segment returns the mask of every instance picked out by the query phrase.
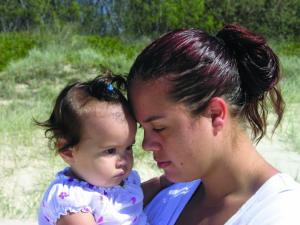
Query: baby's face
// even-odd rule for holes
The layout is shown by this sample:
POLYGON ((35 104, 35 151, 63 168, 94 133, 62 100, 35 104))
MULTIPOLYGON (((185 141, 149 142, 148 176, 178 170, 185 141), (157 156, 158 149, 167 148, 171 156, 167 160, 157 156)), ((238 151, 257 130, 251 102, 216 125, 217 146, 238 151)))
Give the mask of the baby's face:
POLYGON ((71 166, 74 172, 82 179, 93 185, 105 187, 111 187, 120 184, 122 180, 128 176, 133 166, 133 159, 132 146, 135 141, 136 127, 136 123, 129 113, 125 111, 120 104, 109 104, 105 102, 98 102, 92 111, 86 112, 81 116, 82 125, 81 136, 81 140, 75 148, 73 153, 74 159, 71 166))

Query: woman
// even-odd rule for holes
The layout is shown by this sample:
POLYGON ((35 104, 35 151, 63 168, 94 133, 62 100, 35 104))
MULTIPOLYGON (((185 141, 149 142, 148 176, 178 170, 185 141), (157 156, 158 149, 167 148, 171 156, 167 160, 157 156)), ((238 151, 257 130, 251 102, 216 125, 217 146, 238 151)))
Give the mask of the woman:
MULTIPOLYGON (((128 94, 136 119, 144 130, 143 149, 153 152, 153 156, 159 168, 163 169, 167 179, 176 184, 162 191, 147 205, 146 210, 151 224, 170 224, 185 225, 204 224, 219 225, 223 224, 230 225, 236 224, 267 225, 300 224, 300 217, 297 211, 300 207, 300 185, 287 175, 283 174, 264 160, 256 151, 253 142, 258 142, 266 133, 268 107, 272 107, 277 117, 274 129, 279 125, 283 114, 284 104, 278 85, 280 74, 278 58, 267 44, 264 38, 237 25, 226 25, 215 37, 196 29, 181 29, 168 33, 156 40, 143 50, 134 63, 128 77, 129 90, 128 94)), ((157 193, 151 193, 155 180, 144 184, 151 198, 157 193)))

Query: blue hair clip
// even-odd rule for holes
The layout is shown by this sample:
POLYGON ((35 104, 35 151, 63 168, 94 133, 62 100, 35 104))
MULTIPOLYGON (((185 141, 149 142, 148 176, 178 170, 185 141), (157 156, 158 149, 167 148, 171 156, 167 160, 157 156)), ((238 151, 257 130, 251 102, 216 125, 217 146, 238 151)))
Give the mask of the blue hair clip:
POLYGON ((107 91, 112 92, 114 89, 111 83, 107 85, 107 91))

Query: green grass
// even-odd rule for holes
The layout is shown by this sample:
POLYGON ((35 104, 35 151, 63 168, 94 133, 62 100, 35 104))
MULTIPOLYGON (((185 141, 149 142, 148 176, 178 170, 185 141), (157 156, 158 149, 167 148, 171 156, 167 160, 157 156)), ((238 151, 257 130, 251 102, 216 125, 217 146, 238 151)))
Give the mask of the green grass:
MULTIPOLYGON (((0 211, 0 217, 26 218, 35 215, 37 205, 40 200, 40 196, 46 185, 50 180, 54 173, 60 166, 59 158, 54 157, 49 151, 46 143, 42 136, 42 132, 34 127, 32 121, 32 117, 41 114, 46 114, 46 109, 50 107, 49 103, 38 98, 33 95, 31 98, 23 99, 15 99, 11 102, 6 104, 2 104, 0 108, 0 121, 1 125, 0 130, 1 136, 0 143, 1 147, 0 156, 0 162, 3 168, 0 173, 1 180, 0 189, 0 197, 5 201, 1 201, 1 207, 3 202, 6 208, 0 211)), ((30 92, 26 88, 23 92, 30 92)))
MULTIPOLYGON (((43 136, 43 132, 32 124, 32 117, 41 120, 46 119, 51 110, 54 99, 63 86, 75 79, 85 80, 93 77, 108 69, 116 73, 126 74, 138 52, 145 46, 146 41, 130 43, 114 38, 103 38, 92 36, 78 36, 66 31, 58 34, 38 34, 34 46, 26 47, 26 53, 10 58, 2 68, 0 75, 0 143, 1 147, 0 154, 0 163, 2 168, 0 172, 1 181, 0 186, 0 217, 17 218, 35 218, 39 202, 45 189, 56 173, 65 165, 61 159, 48 150, 47 141, 43 136)), ((298 45, 294 44, 286 50, 283 44, 274 42, 273 44, 280 54, 284 75, 282 82, 282 88, 287 104, 287 115, 284 121, 285 125, 277 131, 287 143, 292 143, 294 149, 300 151, 299 120, 297 116, 297 111, 300 101, 300 96, 298 92, 300 85, 300 57, 295 49, 299 49, 298 45)), ((150 155, 141 150, 141 142, 144 134, 139 129, 135 151, 136 165, 141 168, 147 165, 151 168, 155 167, 150 155)), ((14 37, 19 34, 12 34, 14 37)))
MULTIPOLYGON (((134 46, 115 38, 111 40, 107 38, 101 39, 97 37, 93 37, 63 34, 57 34, 56 38, 39 34, 39 38, 34 47, 26 49, 26 54, 10 58, 0 74, 0 143, 1 147, 0 154, 0 162, 1 166, 0 177, 2 181, 0 185, 0 218, 35 218, 38 205, 45 190, 57 172, 62 169, 65 165, 61 159, 48 149, 48 144, 41 130, 33 125, 32 119, 45 120, 51 111, 54 99, 63 86, 73 80, 84 80, 92 78, 108 69, 115 73, 126 74, 137 52, 138 45, 134 46)), ((136 165, 141 165, 151 156, 143 153, 139 146, 142 139, 142 133, 138 132, 135 154, 136 165)), ((18 34, 11 34, 13 38, 18 34)))
POLYGON ((300 72, 300 53, 299 55, 289 56, 285 56, 281 57, 282 69, 283 74, 282 85, 282 91, 285 98, 288 103, 299 103, 300 101, 300 96, 299 92, 300 86, 300 80, 299 76, 300 72))
MULTIPOLYGON (((11 218, 35 218, 38 205, 46 188, 54 177, 57 171, 61 170, 65 165, 61 159, 48 149, 48 143, 42 131, 33 125, 32 118, 34 117, 40 120, 45 119, 51 108, 51 103, 60 88, 56 87, 51 91, 46 87, 41 87, 38 92, 30 98, 17 100, 0 106, 0 126, 1 141, 0 162, 2 169, 0 173, 0 177, 2 181, 0 185, 0 197, 2 210, 0 212, 0 218, 4 217, 11 218)), ((142 166, 142 163, 149 160, 150 155, 145 155, 139 147, 142 140, 142 133, 140 129, 137 137, 137 141, 134 153, 135 157, 136 165, 142 166)))
POLYGON ((282 137, 282 141, 286 143, 295 151, 300 152, 300 120, 298 115, 298 111, 300 104, 300 92, 299 94, 300 86, 300 46, 299 42, 295 43, 287 44, 285 49, 284 46, 280 46, 279 55, 282 67, 282 71, 283 77, 281 83, 281 88, 283 96, 285 100, 286 104, 285 114, 283 119, 283 123, 280 134, 282 137))

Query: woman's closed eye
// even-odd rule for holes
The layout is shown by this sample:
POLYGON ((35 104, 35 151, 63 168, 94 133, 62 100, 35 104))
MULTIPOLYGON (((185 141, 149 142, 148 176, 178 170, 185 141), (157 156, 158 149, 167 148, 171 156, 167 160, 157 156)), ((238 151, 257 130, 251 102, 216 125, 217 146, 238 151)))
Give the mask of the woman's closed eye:
POLYGON ((159 133, 163 131, 164 130, 166 129, 163 127, 159 127, 157 128, 153 128, 153 131, 157 133, 159 133))

